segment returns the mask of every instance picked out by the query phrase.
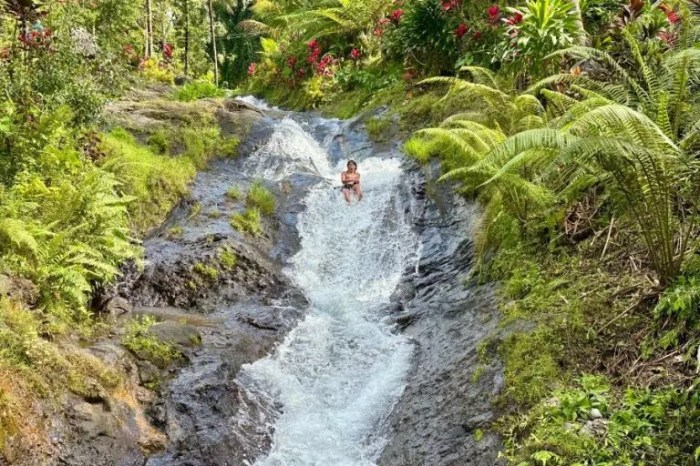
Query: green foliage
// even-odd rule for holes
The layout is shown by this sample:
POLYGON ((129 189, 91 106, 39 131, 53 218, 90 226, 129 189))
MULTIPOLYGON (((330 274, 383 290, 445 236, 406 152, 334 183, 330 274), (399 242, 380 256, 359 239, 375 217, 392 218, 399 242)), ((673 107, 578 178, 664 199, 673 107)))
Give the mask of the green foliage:
POLYGON ((229 270, 233 269, 236 265, 238 260, 236 255, 236 253, 227 248, 221 248, 218 253, 218 260, 220 264, 225 270, 229 270))
POLYGON ((131 223, 136 231, 142 233, 159 224, 187 192, 189 183, 195 175, 195 163, 188 157, 172 157, 155 154, 146 147, 138 144, 133 136, 122 129, 114 129, 103 137, 103 149, 107 154, 103 164, 104 169, 114 173, 121 183, 120 189, 136 197, 135 201, 128 206, 131 223))
POLYGON ((149 136, 148 140, 148 144, 151 149, 154 152, 159 155, 169 155, 172 142, 170 133, 164 129, 160 129, 149 136))
POLYGON ((224 138, 219 145, 217 146, 216 153, 219 156, 229 158, 235 158, 238 154, 238 150, 240 143, 240 139, 234 136, 224 138))
POLYGON ((440 2, 431 0, 419 0, 411 4, 399 26, 393 34, 389 43, 391 53, 399 57, 414 57, 430 74, 453 69, 457 57, 458 50, 453 32, 454 26, 450 23, 449 18, 442 10, 440 2))
POLYGON ((132 319, 126 327, 126 332, 122 341, 123 345, 133 352, 140 358, 144 359, 151 362, 160 368, 166 368, 174 361, 181 357, 180 352, 171 345, 161 341, 150 332, 151 327, 157 323, 155 318, 148 316, 132 319))
POLYGON ((234 186, 230 188, 229 188, 226 193, 226 197, 232 200, 233 201, 238 201, 243 199, 244 195, 240 189, 240 188, 234 186))
POLYGON ((369 135, 372 140, 377 141, 384 141, 389 135, 387 134, 390 130, 392 126, 392 121, 390 118, 386 118, 372 117, 367 120, 365 124, 367 131, 369 135))
POLYGON ((248 207, 268 216, 274 214, 276 206, 276 201, 275 196, 259 181, 257 181, 251 185, 246 196, 246 204, 248 207))
POLYGON ((193 81, 185 84, 174 91, 174 96, 176 100, 183 102, 189 102, 201 99, 222 97, 226 95, 224 90, 217 87, 214 83, 207 81, 193 81))
POLYGON ((562 465, 572 464, 611 465, 668 464, 689 465, 694 464, 693 452, 695 447, 692 435, 697 435, 697 426, 688 428, 690 419, 687 414, 697 409, 700 399, 696 393, 689 395, 681 391, 670 389, 647 390, 643 389, 631 389, 622 394, 612 393, 607 382, 600 377, 584 376, 573 386, 556 392, 552 398, 543 401, 525 415, 517 416, 511 429, 507 432, 505 457, 513 464, 535 465, 539 464, 562 465), (603 418, 597 418, 592 415, 594 408, 603 418))
POLYGON ((247 233, 256 236, 262 233, 261 216, 260 210, 256 208, 250 208, 241 213, 237 213, 232 216, 231 221, 231 226, 236 230, 242 233, 247 233))
POLYGON ((549 55, 553 52, 566 48, 573 44, 579 42, 579 37, 586 33, 580 27, 580 20, 572 2, 568 0, 528 0, 522 8, 515 8, 511 9, 512 14, 522 15, 522 21, 508 26, 502 46, 503 54, 501 58, 504 63, 514 68, 516 73, 535 77, 543 76, 557 70, 558 63, 550 59, 549 55))
MULTIPOLYGON (((494 220, 503 212, 518 219, 523 229, 550 217, 554 211, 603 181, 612 196, 624 200, 622 215, 629 215, 636 223, 660 282, 666 285, 679 271, 689 245, 688 240, 695 221, 673 207, 679 192, 690 203, 695 197, 692 184, 698 172, 683 142, 694 132, 686 119, 699 107, 677 104, 669 105, 668 96, 689 98, 683 77, 692 73, 694 52, 688 49, 670 54, 662 70, 655 73, 639 53, 638 43, 630 35, 626 36, 643 75, 640 83, 609 55, 594 49, 578 47, 565 51, 583 57, 600 59, 620 76, 621 84, 609 85, 574 75, 557 75, 534 86, 534 91, 552 83, 572 83, 572 88, 580 94, 575 98, 550 89, 541 92, 550 103, 548 123, 542 116, 543 110, 539 101, 529 94, 512 96, 497 89, 495 77, 486 70, 471 69, 472 81, 454 80, 451 92, 467 92, 480 97, 487 106, 485 111, 470 111, 449 118, 438 128, 423 130, 417 134, 447 147, 440 152, 448 171, 443 179, 461 179, 466 189, 476 192, 493 204, 486 208, 494 220), (491 112, 506 106, 512 108, 499 119, 491 112), (664 92, 655 76, 668 73, 664 92), (640 111, 631 107, 631 102, 639 102, 640 111)), ((441 77, 428 82, 446 82, 441 77)))
POLYGON ((211 281, 217 281, 219 274, 218 270, 214 267, 210 265, 205 264, 201 262, 196 262, 193 267, 193 271, 199 275, 211 281))

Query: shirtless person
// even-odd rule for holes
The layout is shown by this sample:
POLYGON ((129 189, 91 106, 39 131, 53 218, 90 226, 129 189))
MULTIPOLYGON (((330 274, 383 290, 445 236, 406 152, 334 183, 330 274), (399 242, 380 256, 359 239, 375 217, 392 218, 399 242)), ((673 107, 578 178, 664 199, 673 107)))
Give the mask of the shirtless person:
POLYGON ((350 160, 347 164, 347 171, 343 171, 341 174, 341 181, 343 185, 342 190, 345 199, 349 204, 351 201, 351 195, 354 193, 357 197, 358 201, 362 201, 363 195, 360 183, 360 175, 357 171, 357 164, 354 160, 350 160))

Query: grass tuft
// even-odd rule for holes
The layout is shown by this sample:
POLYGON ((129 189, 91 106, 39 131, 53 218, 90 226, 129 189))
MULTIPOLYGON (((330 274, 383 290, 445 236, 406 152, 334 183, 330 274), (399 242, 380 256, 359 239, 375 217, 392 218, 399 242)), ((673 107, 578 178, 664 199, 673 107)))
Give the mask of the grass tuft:
POLYGON ((181 357, 181 353, 171 345, 157 339, 154 335, 150 333, 150 328, 157 323, 156 318, 149 316, 144 316, 141 318, 137 318, 128 323, 126 329, 126 333, 122 341, 125 346, 139 357, 143 359, 151 362, 160 368, 167 368, 172 362, 181 357))
POLYGON ((262 182, 256 181, 249 189, 246 199, 246 204, 248 207, 258 209, 263 215, 271 215, 274 213, 276 205, 276 200, 273 194, 268 189, 263 186, 262 182))
POLYGON ((260 210, 257 208, 250 208, 241 213, 237 213, 232 216, 231 221, 231 226, 236 230, 242 233, 247 233, 256 236, 262 233, 261 216, 260 210))

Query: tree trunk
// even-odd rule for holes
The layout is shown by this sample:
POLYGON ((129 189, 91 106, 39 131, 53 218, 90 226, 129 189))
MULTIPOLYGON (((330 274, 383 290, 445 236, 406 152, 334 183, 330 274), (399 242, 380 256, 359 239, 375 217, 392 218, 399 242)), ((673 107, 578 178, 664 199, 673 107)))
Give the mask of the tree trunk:
POLYGON ((577 40, 578 45, 584 46, 588 44, 588 35, 585 30, 582 18, 582 14, 579 0, 570 0, 573 6, 573 10, 576 16, 576 25, 579 30, 577 40))
POLYGON ((189 77, 189 63, 190 41, 190 17, 189 0, 184 0, 185 32, 184 55, 184 73, 186 77, 189 77))
POLYGON ((153 22, 152 7, 151 0, 146 0, 146 16, 147 14, 146 23, 146 43, 145 58, 151 58, 153 54, 153 22))
POLYGON ((210 36, 212 47, 214 70, 214 77, 215 83, 218 87, 219 80, 218 69, 218 60, 216 43, 215 30, 214 15, 213 4, 213 0, 209 0, 208 2, 210 30, 210 36))

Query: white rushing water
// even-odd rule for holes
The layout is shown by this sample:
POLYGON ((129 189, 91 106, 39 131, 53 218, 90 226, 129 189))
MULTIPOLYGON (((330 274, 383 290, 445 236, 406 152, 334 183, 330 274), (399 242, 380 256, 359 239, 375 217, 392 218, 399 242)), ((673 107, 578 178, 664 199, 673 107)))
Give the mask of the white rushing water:
POLYGON ((416 259, 416 240, 397 193, 403 174, 398 159, 367 158, 359 162, 366 198, 360 203, 346 204, 339 190, 339 174, 346 161, 334 167, 329 163, 326 151, 294 121, 286 119, 278 123, 275 133, 250 161, 268 178, 278 179, 300 170, 312 171, 329 178, 311 189, 306 201, 306 209, 299 219, 301 249, 292 259, 287 273, 304 290, 312 305, 312 311, 288 336, 270 357, 244 367, 243 376, 268 397, 282 404, 282 415, 275 421, 273 443, 269 455, 256 461, 255 466, 368 466, 373 464, 384 443, 382 424, 402 392, 413 349, 406 337, 392 333, 382 321, 381 309, 389 300, 403 273, 416 259))

